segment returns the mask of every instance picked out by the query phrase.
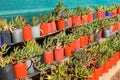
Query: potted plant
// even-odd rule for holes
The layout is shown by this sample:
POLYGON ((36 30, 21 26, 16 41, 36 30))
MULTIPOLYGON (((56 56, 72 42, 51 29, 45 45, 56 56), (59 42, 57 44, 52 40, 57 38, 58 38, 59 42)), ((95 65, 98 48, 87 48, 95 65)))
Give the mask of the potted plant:
POLYGON ((84 23, 82 24, 87 23, 87 19, 86 10, 85 12, 84 8, 82 8, 81 13, 82 19, 82 23, 84 23))
POLYGON ((66 33, 62 32, 55 38, 57 39, 54 39, 55 48, 54 51, 54 56, 56 61, 60 61, 64 59, 64 50, 63 41, 65 34, 66 33))
POLYGON ((79 6, 77 6, 76 10, 77 22, 77 26, 78 26, 82 23, 81 18, 81 13, 83 8, 79 6))
POLYGON ((103 6, 96 6, 95 8, 97 12, 97 18, 100 19, 104 18, 103 6))
POLYGON ((14 48, 13 52, 11 54, 13 58, 13 67, 16 79, 17 78, 18 79, 22 79, 26 78, 28 73, 27 72, 27 66, 25 61, 26 57, 25 50, 23 49, 19 49, 19 47, 15 48, 14 48))
POLYGON ((48 17, 49 21, 48 21, 50 25, 51 33, 58 31, 57 30, 55 22, 55 18, 51 12, 49 15, 48 13, 48 17))
MULTIPOLYGON (((42 53, 43 55, 43 50, 41 46, 37 44, 34 40, 30 41, 27 41, 29 42, 25 43, 24 49, 26 53, 23 54, 26 54, 26 58, 27 58, 26 62, 27 66, 28 74, 31 73, 35 73, 34 65, 34 61, 36 58, 41 56, 42 53)), ((42 58, 41 57, 41 59, 42 59, 42 58)))
POLYGON ((11 33, 10 35, 11 26, 10 28, 7 24, 7 20, 5 19, 0 19, 0 35, 1 39, 0 37, 1 41, 0 43, 2 44, 0 45, 4 44, 11 45, 11 33))
POLYGON ((50 26, 48 22, 48 18, 47 15, 42 15, 44 14, 40 15, 40 24, 41 22, 40 27, 41 33, 40 31, 41 36, 45 36, 49 34, 50 34, 51 30, 50 31, 50 26))
POLYGON ((72 26, 72 16, 71 18, 73 11, 68 8, 65 8, 64 12, 65 16, 64 15, 65 19, 65 22, 66 28, 71 28, 72 26))
POLYGON ((12 61, 12 57, 11 56, 7 56, 3 57, 3 54, 6 54, 8 52, 9 48, 8 49, 6 44, 5 44, 1 47, 0 56, 0 79, 5 80, 15 80, 15 77, 13 69, 12 61))
POLYGON ((86 13, 88 16, 87 21, 88 19, 88 23, 89 22, 93 21, 93 17, 94 9, 91 7, 87 6, 86 9, 86 13))
POLYGON ((57 29, 58 30, 64 30, 65 28, 65 21, 63 17, 64 17, 64 13, 63 12, 65 8, 63 6, 63 2, 58 2, 58 4, 56 6, 53 11, 53 15, 55 16, 55 21, 57 29))
POLYGON ((107 12, 107 16, 112 17, 112 6, 108 6, 106 10, 107 12))
POLYGON ((45 39, 43 44, 44 54, 44 63, 47 64, 52 64, 54 61, 53 48, 53 39, 47 38, 49 39, 45 39))
POLYGON ((11 19, 10 23, 8 24, 13 28, 12 33, 12 42, 15 43, 23 42, 23 38, 22 27, 24 26, 23 19, 25 19, 21 16, 17 16, 15 19, 11 19))
POLYGON ((40 37, 40 29, 39 18, 34 16, 32 18, 32 37, 33 39, 36 38, 40 37))

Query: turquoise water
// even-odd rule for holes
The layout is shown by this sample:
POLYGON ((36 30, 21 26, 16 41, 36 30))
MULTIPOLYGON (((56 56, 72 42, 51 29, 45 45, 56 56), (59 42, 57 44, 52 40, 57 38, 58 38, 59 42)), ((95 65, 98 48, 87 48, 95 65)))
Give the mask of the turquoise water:
POLYGON ((120 0, 0 0, 0 17, 4 18, 8 18, 9 19, 12 17, 14 17, 18 15, 22 15, 27 17, 30 18, 34 15, 38 16, 40 14, 46 14, 51 11, 52 11, 55 6, 57 2, 62 1, 64 2, 64 6, 71 8, 75 8, 78 5, 84 6, 88 5, 92 6, 99 5, 108 5, 118 3, 120 3, 120 0))

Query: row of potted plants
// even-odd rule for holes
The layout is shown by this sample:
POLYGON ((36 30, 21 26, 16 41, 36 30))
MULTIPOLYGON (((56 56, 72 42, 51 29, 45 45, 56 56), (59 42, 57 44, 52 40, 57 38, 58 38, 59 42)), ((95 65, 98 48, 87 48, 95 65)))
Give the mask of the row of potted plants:
MULTIPOLYGON (((58 62, 53 68, 52 66, 51 72, 49 72, 43 69, 44 71, 44 73, 41 73, 40 79, 57 80, 55 79, 66 80, 79 80, 77 79, 84 80, 99 80, 99 77, 102 76, 103 73, 107 73, 111 67, 112 68, 115 65, 120 58, 120 47, 119 45, 120 41, 119 43, 120 37, 119 38, 120 34, 120 33, 117 33, 119 34, 108 39, 107 40, 97 44, 95 44, 89 47, 84 48, 84 50, 77 51, 72 55, 74 56, 71 56, 69 60, 66 61, 62 64, 58 62)), ((39 69, 41 70, 41 66, 39 69)), ((43 66, 46 67, 48 66, 43 66)))
MULTIPOLYGON (((0 25, 2 31, 1 32, 2 44, 6 43, 6 44, 10 45, 12 40, 12 42, 13 43, 17 43, 25 41, 34 39, 35 38, 39 38, 41 36, 45 36, 54 32, 61 30, 65 30, 66 28, 70 28, 74 26, 78 26, 85 23, 90 22, 91 22, 95 19, 99 18, 103 18, 107 15, 104 14, 109 13, 114 15, 112 16, 115 16, 120 13, 119 10, 120 9, 118 5, 111 5, 107 7, 105 6, 96 6, 95 9, 91 7, 87 6, 86 9, 83 8, 79 6, 74 10, 67 8, 63 6, 63 2, 59 2, 54 9, 53 12, 52 12, 47 15, 43 15, 45 14, 40 15, 40 18, 34 16, 31 21, 27 21, 27 19, 21 16, 17 16, 15 19, 11 19, 8 26, 6 20, 0 20, 0 22, 2 24, 4 25, 0 25), (11 33, 12 35, 12 39, 11 38, 11 33), (12 33, 9 32, 12 31, 12 33), (2 37, 3 35, 4 37, 4 38, 2 37), (28 23, 31 22, 33 23, 28 23), (32 26, 34 27, 31 27, 32 26), (4 36, 5 35, 7 36, 4 36)), ((109 16, 108 14, 107 16, 109 16)), ((111 18, 111 15, 110 16, 111 18)))
MULTIPOLYGON (((53 63, 54 60, 59 61, 63 60, 64 58, 64 53, 66 57, 67 56, 71 56, 73 52, 77 49, 81 47, 85 47, 86 46, 92 42, 94 42, 94 37, 92 40, 85 36, 93 34, 97 29, 105 28, 104 27, 105 24, 101 24, 104 22, 108 23, 115 22, 108 26, 110 26, 116 24, 117 21, 117 24, 119 20, 119 16, 115 16, 117 17, 102 19, 104 20, 96 20, 95 22, 82 27, 78 27, 75 29, 73 29, 74 32, 70 34, 66 34, 64 31, 57 35, 44 40, 43 46, 42 44, 41 46, 37 44, 35 43, 37 42, 33 41, 29 42, 24 45, 26 46, 22 48, 24 49, 15 48, 13 52, 12 52, 10 56, 3 57, 1 56, 1 61, 6 65, 1 66, 4 67, 11 62, 11 59, 14 65, 13 68, 15 73, 15 77, 18 78, 25 78, 27 76, 27 72, 29 73, 33 73, 35 72, 33 68, 32 69, 34 60, 36 63, 34 56, 38 55, 43 54, 44 62, 44 63, 48 64, 49 63, 53 63), (94 27, 97 26, 97 28, 94 27), (79 39, 83 38, 82 39, 82 40, 79 39), (2 60, 2 59, 6 59, 4 60, 2 60), (89 29, 89 34, 88 32, 89 29), (27 62, 27 67, 26 65, 27 62), (22 68, 23 65, 23 70, 22 68), (53 53, 54 51, 54 55, 53 53), (27 70, 28 68, 28 72, 27 70), (26 59, 28 60, 25 60, 26 59)), ((3 50, 2 53, 6 53, 7 51, 3 50)), ((3 47, 0 49, 5 49, 6 47, 7 46, 3 47)), ((14 80, 14 77, 11 79, 14 80)), ((7 80, 5 76, 4 78, 7 80)), ((117 29, 118 31, 118 26, 117 29)), ((40 66, 42 67, 41 64, 40 66)), ((12 69, 11 71, 13 71, 12 69)))

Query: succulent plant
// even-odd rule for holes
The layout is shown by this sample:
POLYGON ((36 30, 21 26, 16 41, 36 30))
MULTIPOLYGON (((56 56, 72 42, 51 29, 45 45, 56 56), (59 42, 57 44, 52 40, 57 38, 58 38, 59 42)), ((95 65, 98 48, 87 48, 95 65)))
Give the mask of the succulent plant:
POLYGON ((39 18, 34 16, 32 18, 32 25, 35 26, 39 24, 39 18))

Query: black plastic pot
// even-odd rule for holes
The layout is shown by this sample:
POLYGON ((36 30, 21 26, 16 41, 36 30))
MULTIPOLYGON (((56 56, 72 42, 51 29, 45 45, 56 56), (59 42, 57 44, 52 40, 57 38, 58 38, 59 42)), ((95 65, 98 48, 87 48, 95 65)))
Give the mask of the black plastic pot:
POLYGON ((7 31, 2 31, 0 32, 2 41, 2 45, 3 44, 11 45, 11 34, 9 30, 7 31))
POLYGON ((110 37, 110 30, 108 29, 103 29, 103 36, 102 34, 103 38, 107 38, 110 37))
POLYGON ((97 12, 93 13, 93 18, 96 19, 97 19, 97 12))
POLYGON ((10 64, 5 67, 0 67, 0 80, 15 80, 15 77, 13 69, 13 65, 11 64, 10 64))

